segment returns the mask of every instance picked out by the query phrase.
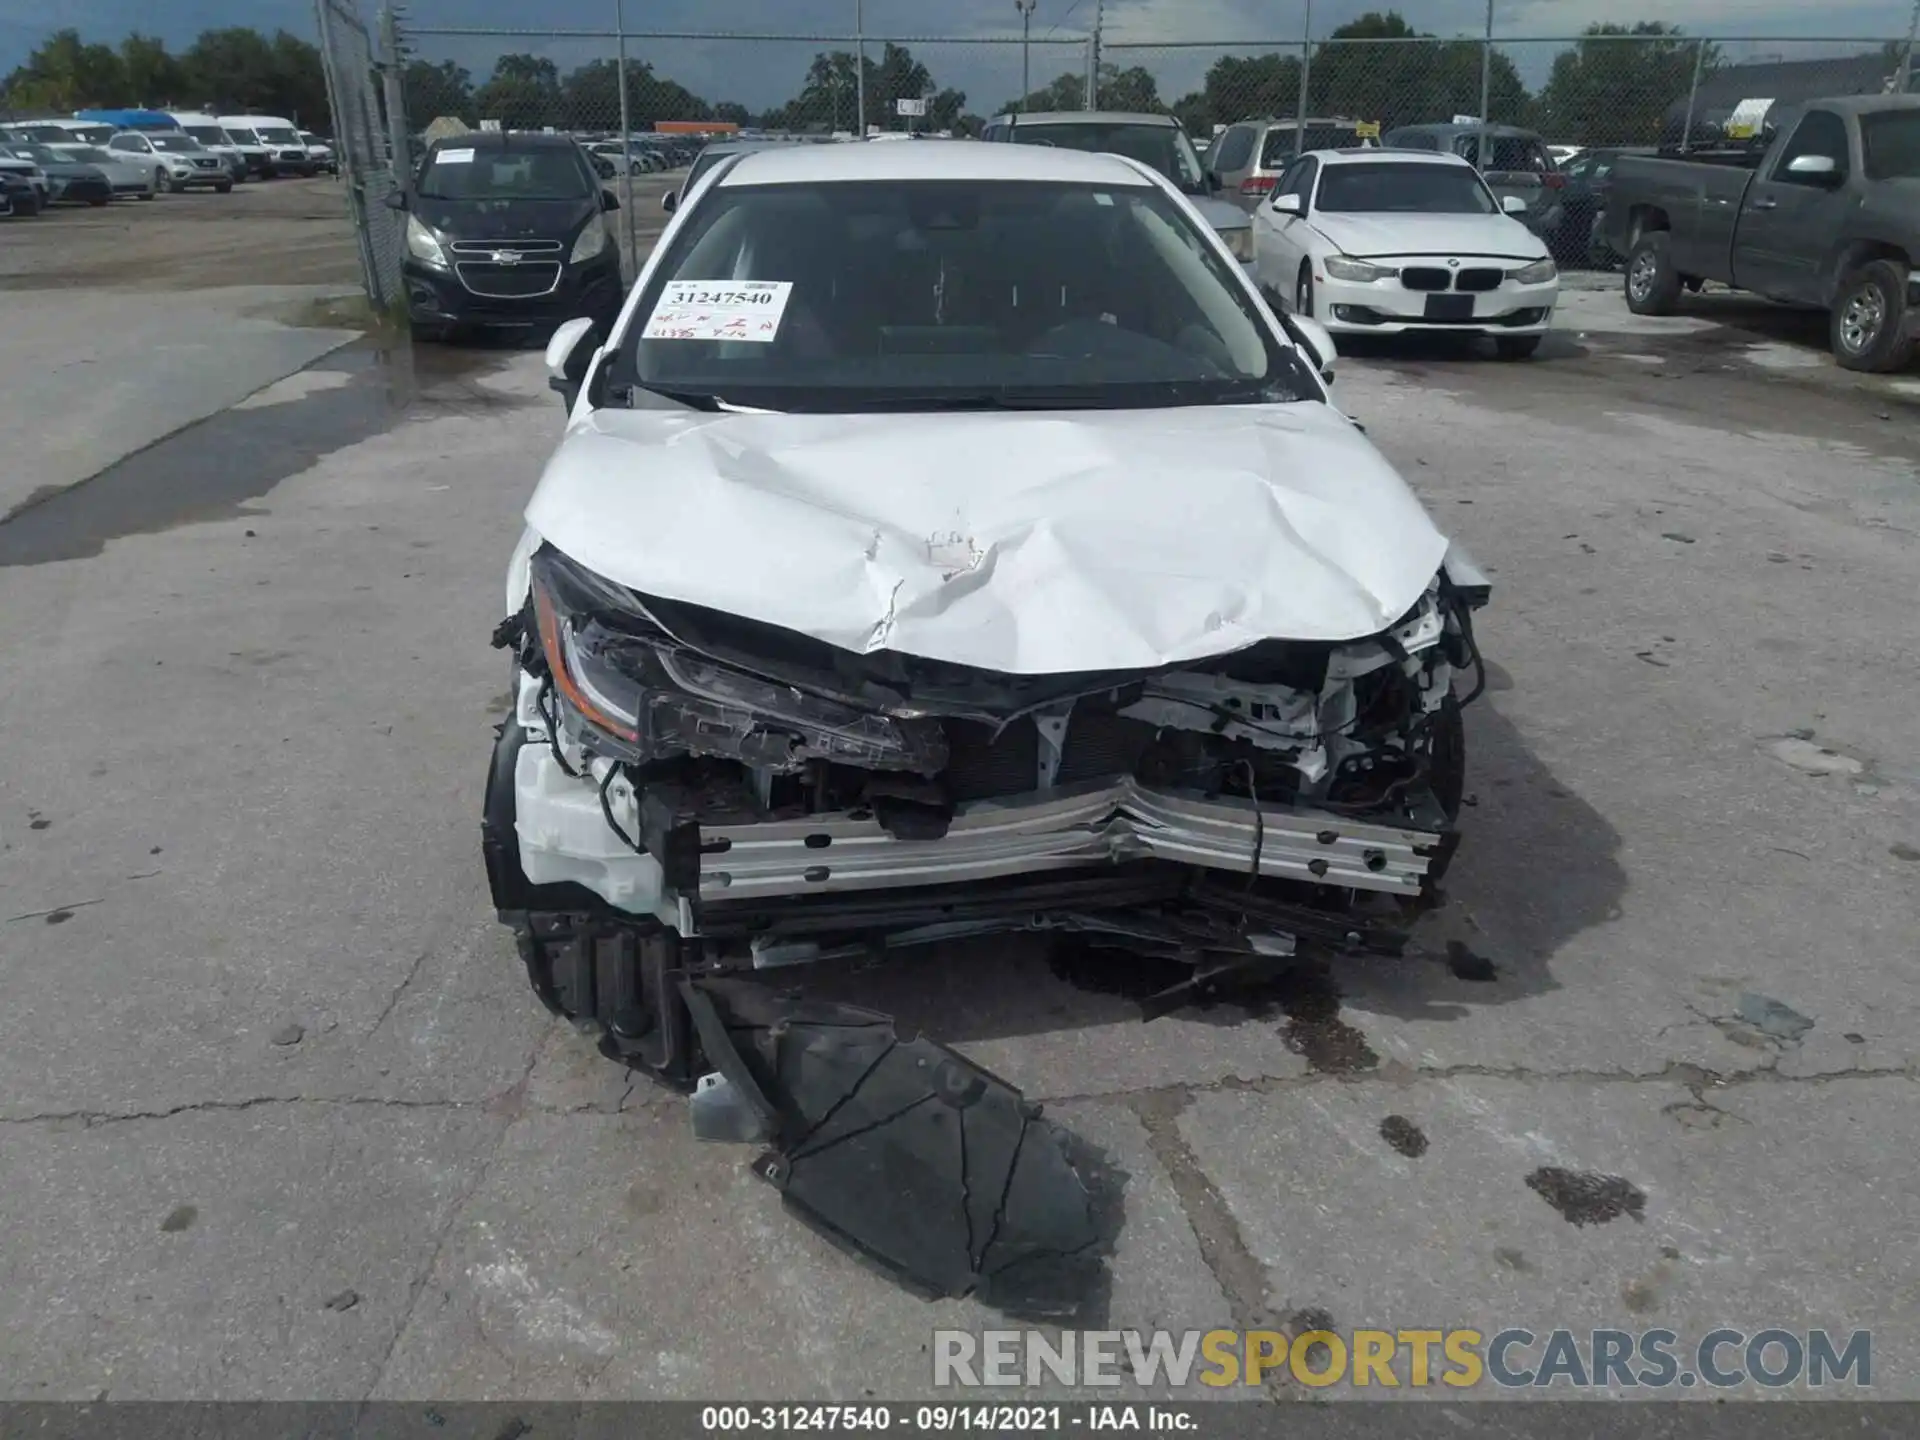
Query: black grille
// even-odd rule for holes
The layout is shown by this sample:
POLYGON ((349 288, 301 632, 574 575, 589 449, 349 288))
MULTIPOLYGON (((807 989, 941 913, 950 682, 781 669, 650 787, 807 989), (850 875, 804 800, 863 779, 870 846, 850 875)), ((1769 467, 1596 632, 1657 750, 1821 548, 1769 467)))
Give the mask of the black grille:
POLYGON ((299 151, 290 150, 281 152, 279 159, 296 162, 303 161, 308 158, 305 152, 299 151))
POLYGON ((545 295, 557 286, 561 266, 552 262, 542 262, 507 265, 473 262, 460 264, 456 267, 459 278, 469 291, 477 295, 502 298, 520 298, 545 295))
POLYGON ((1447 270, 1436 267, 1407 267, 1401 271, 1401 280, 1405 288, 1416 291, 1444 291, 1450 287, 1450 276, 1447 270))
MULTIPOLYGON (((946 727, 951 757, 943 779, 952 801, 960 802, 1033 792, 1040 787, 1039 735, 1031 719, 1022 719, 1006 727, 995 740, 992 726, 973 721, 948 721, 946 727)), ((1133 773, 1157 734, 1153 725, 1107 713, 1079 712, 1071 715, 1056 784, 1065 785, 1133 773)))
POLYGON ((948 721, 946 727, 950 752, 949 764, 944 776, 950 798, 958 804, 993 796, 1023 794, 1038 787, 1038 734, 1030 719, 1009 724, 995 739, 993 727, 974 721, 948 721))
POLYGON ((1489 268, 1468 268, 1460 271, 1456 279, 1456 288, 1461 291, 1474 292, 1485 292, 1497 289, 1502 282, 1503 274, 1499 269, 1489 268))
POLYGON ((192 163, 198 168, 211 170, 220 168, 221 162, 215 158, 192 157, 192 163))

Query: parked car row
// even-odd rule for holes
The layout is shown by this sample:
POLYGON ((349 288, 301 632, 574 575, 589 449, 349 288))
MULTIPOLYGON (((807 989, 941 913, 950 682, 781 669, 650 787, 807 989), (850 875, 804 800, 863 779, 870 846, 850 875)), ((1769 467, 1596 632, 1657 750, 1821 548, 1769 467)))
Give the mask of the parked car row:
MULTIPOLYGON (((70 117, 10 121, 0 125, 0 147, 38 146, 60 154, 57 164, 78 163, 98 168, 109 164, 137 167, 150 182, 152 191, 207 189, 223 192, 246 180, 338 173, 338 160, 330 143, 280 117, 141 110, 81 111, 70 117)), ((136 194, 148 188, 122 176, 117 184, 108 176, 115 193, 136 194)), ((48 162, 43 155, 36 161, 44 167, 48 162)))

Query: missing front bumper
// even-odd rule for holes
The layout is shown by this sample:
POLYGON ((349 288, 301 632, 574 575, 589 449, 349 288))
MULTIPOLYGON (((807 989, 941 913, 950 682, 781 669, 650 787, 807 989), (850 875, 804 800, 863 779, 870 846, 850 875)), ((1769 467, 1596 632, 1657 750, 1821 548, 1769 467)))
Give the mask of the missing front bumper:
POLYGON ((626 836, 657 837, 639 854, 609 827, 598 787, 567 775, 545 747, 523 746, 514 761, 515 828, 521 865, 532 884, 577 884, 619 909, 672 922, 679 918, 678 902, 733 905, 827 894, 969 884, 1016 876, 1154 860, 1268 881, 1287 881, 1412 898, 1422 895, 1448 850, 1452 831, 1438 802, 1427 795, 1410 803, 1405 823, 1386 824, 1313 810, 1150 788, 1128 777, 958 806, 943 839, 904 841, 888 833, 870 811, 854 810, 784 821, 702 820, 695 810, 640 803, 616 781, 606 801, 626 836))

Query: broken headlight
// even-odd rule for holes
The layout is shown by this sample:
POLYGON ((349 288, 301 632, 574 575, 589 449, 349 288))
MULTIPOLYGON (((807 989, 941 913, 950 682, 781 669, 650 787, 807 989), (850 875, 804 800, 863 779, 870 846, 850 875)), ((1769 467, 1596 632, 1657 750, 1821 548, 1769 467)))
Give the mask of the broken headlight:
POLYGON ((541 646, 553 684, 575 714, 596 732, 599 749, 637 763, 682 755, 729 757, 749 766, 791 774, 811 761, 936 774, 948 760, 944 732, 933 722, 894 719, 714 662, 686 648, 659 627, 633 598, 548 550, 533 558, 531 587, 541 646))

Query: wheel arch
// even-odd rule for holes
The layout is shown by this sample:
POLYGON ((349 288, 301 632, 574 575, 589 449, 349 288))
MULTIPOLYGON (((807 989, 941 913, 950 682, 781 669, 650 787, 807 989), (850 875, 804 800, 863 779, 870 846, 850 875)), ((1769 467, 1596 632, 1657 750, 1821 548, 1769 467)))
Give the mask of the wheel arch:
POLYGON ((1840 300, 1840 287, 1848 275, 1863 266, 1877 260, 1891 261, 1908 269, 1910 277, 1914 267, 1912 256, 1907 248, 1899 244, 1879 239, 1860 237, 1844 240, 1835 246, 1823 271, 1823 302, 1829 308, 1840 300))

